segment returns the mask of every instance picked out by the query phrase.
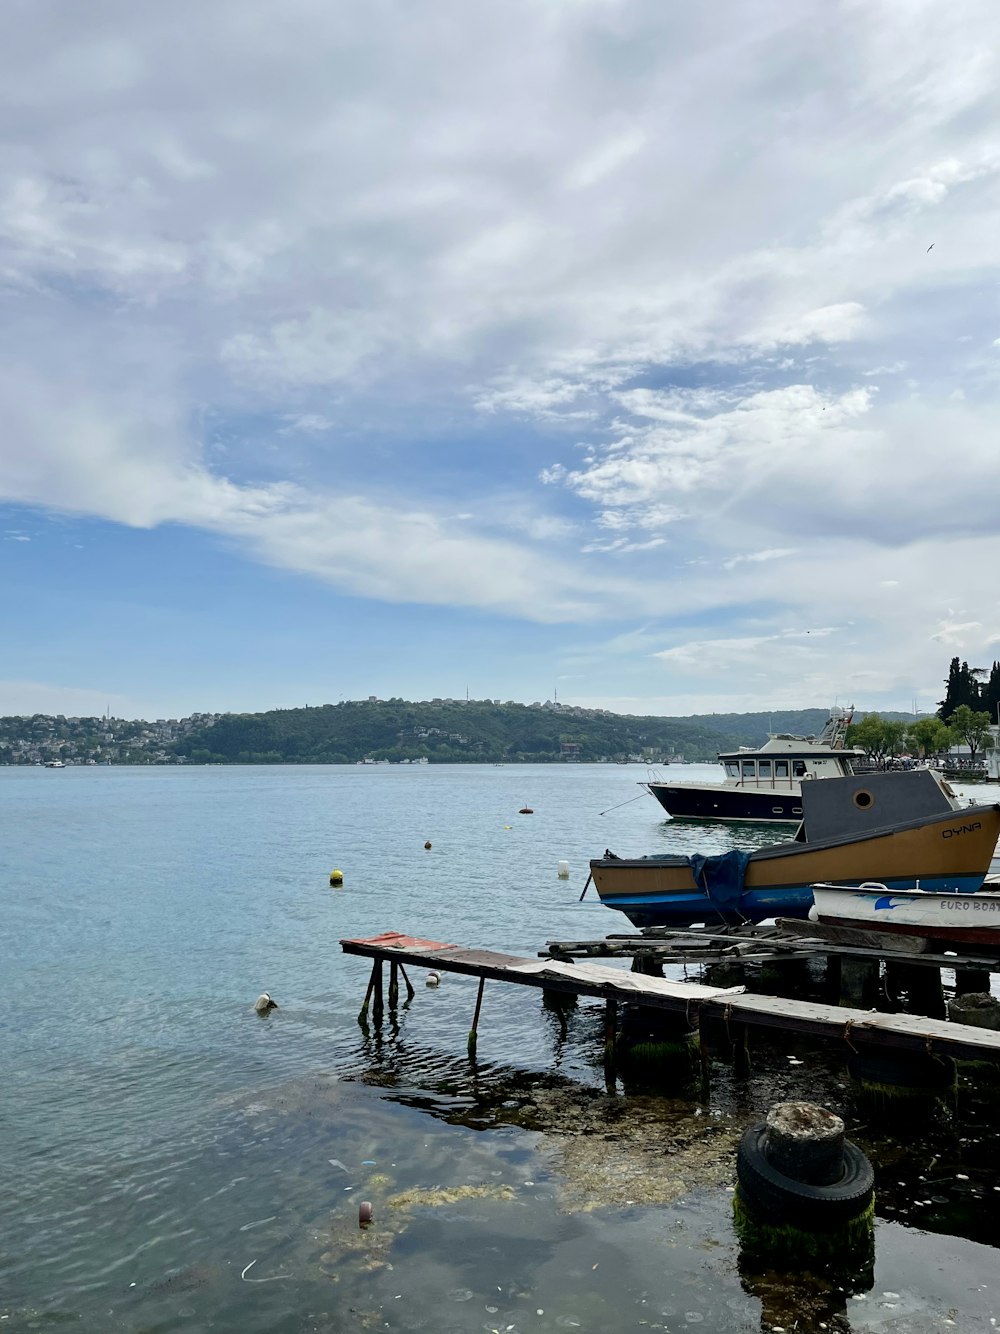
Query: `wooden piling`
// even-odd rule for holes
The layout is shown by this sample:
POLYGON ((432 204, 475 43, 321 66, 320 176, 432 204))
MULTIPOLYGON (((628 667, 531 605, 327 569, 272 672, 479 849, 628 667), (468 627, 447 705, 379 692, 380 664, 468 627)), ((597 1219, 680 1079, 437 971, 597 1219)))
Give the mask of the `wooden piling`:
POLYGON ((663 978, 664 974, 662 962, 654 955, 649 953, 636 953, 633 957, 631 971, 644 976, 657 977, 663 978))
POLYGON ((358 1016, 358 1024, 367 1025, 369 1007, 375 985, 376 975, 380 968, 380 963, 376 960, 373 964, 363 1004, 358 1016))
POLYGON ((372 1012, 375 1023, 380 1025, 383 1015, 383 979, 382 960, 378 959, 373 970, 374 986, 374 992, 372 1012))
POLYGON ((477 1034, 485 983, 485 978, 480 978, 474 1015, 471 1029, 469 1033, 467 1046, 468 1054, 472 1057, 476 1055, 477 1041, 477 1034))
POLYGON ((737 1078, 744 1079, 749 1077, 752 1066, 749 1047, 749 1026, 745 1023, 737 1023, 735 1027, 735 1036, 733 1046, 733 1053, 734 1073, 737 1078))
POLYGON ((393 1010, 397 1008, 399 991, 398 980, 398 963, 395 959, 390 962, 390 976, 388 994, 388 998, 389 1008, 393 1010))
POLYGON ((698 1044, 701 1080, 701 1095, 704 1100, 709 1097, 711 1085, 710 1074, 710 1061, 708 1043, 708 1030, 710 1022, 708 1014, 703 1011, 699 1011, 697 1020, 698 1026, 698 1044))
POLYGON ((955 995, 958 996, 981 993, 986 994, 990 993, 991 987, 991 974, 989 970, 984 968, 964 968, 956 967, 955 974, 955 995))
POLYGON ((888 960, 886 964, 886 990, 891 999, 908 1013, 923 1015, 932 1018, 945 1018, 947 1013, 943 993, 940 969, 888 960))
POLYGON ((606 1086, 609 1092, 615 1092, 616 1086, 616 1054, 617 1012, 617 1002, 613 999, 607 999, 605 1005, 604 1042, 604 1069, 606 1086))
POLYGON ((861 959, 844 957, 841 959, 839 1004, 844 1007, 867 1010, 874 1008, 877 990, 879 971, 879 963, 861 959))
POLYGON ((402 963, 398 963, 399 971, 405 983, 407 994, 407 1002, 412 1001, 415 995, 415 990, 411 983, 402 963))

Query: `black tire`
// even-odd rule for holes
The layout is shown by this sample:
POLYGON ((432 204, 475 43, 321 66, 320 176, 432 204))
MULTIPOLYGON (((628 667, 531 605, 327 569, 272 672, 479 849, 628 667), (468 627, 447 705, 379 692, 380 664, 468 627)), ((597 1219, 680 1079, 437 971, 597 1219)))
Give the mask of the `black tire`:
POLYGON ((906 1053, 865 1050, 851 1053, 847 1061, 847 1069, 851 1077, 864 1083, 936 1093, 952 1088, 956 1079, 956 1068, 953 1058, 936 1056, 922 1052, 906 1053))
POLYGON ((834 1231, 862 1214, 873 1198, 874 1172, 865 1155, 849 1141, 844 1141, 844 1170, 840 1180, 829 1185, 815 1185, 794 1180, 777 1170, 768 1160, 764 1151, 766 1124, 760 1123, 749 1128, 741 1138, 737 1155, 737 1175, 741 1197, 747 1208, 763 1222, 789 1225, 807 1230, 834 1231))

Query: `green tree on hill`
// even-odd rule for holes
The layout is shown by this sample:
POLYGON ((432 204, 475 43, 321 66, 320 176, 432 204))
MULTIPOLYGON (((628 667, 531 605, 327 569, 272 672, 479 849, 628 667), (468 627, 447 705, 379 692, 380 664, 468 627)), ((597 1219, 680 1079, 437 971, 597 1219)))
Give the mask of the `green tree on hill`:
POLYGON ((979 679, 986 675, 984 669, 970 668, 967 662, 954 657, 951 661, 946 686, 945 699, 939 703, 938 716, 943 722, 950 723, 952 716, 957 708, 965 706, 974 711, 980 708, 982 702, 983 688, 979 679))
POLYGON ((1000 662, 994 660, 988 679, 982 686, 980 704, 981 710, 989 714, 992 723, 1000 722, 1000 662))
POLYGON ((949 728, 957 741, 968 746, 972 763, 975 763, 977 753, 984 745, 988 747, 992 741, 989 730, 991 722, 989 713, 974 711, 965 705, 959 705, 952 715, 949 728))
POLYGON ((887 761, 901 752, 908 729, 905 722, 883 719, 878 713, 869 713, 859 722, 848 729, 846 743, 849 747, 862 749, 868 757, 870 762, 879 767, 884 767, 887 761))
POLYGON ((920 719, 907 728, 906 742, 912 752, 916 752, 919 756, 924 757, 946 751, 954 742, 952 730, 937 717, 929 717, 920 719))

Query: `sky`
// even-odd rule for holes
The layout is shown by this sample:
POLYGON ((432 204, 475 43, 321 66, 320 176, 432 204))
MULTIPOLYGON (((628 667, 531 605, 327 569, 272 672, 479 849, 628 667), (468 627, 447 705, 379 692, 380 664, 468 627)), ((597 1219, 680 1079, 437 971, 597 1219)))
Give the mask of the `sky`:
POLYGON ((328 703, 365 697, 545 699, 621 712, 672 715, 852 704, 864 709, 933 710, 953 655, 983 667, 1000 657, 1000 9, 990 0, 712 0, 336 0, 211 0, 171 7, 124 0, 8 0, 0 14, 0 713, 101 713, 150 718, 328 703))

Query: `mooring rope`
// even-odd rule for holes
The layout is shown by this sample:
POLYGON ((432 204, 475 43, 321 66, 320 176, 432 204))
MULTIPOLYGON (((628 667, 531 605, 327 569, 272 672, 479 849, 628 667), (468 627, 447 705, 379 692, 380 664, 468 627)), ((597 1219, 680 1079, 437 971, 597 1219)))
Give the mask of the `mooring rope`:
POLYGON ((641 793, 636 796, 606 810, 598 813, 600 817, 611 812, 645 796, 647 793, 641 793))

